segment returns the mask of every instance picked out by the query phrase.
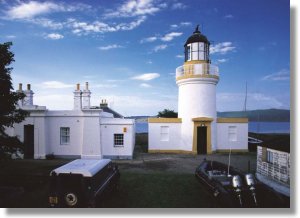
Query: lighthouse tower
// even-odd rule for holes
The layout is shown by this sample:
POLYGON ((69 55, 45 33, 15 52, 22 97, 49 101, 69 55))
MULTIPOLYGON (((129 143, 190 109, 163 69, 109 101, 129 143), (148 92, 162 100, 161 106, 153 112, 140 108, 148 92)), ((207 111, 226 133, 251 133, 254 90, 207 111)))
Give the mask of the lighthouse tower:
POLYGON ((210 64, 209 51, 210 43, 206 37, 200 31, 198 25, 193 33, 184 44, 185 60, 184 64, 176 69, 176 83, 179 87, 178 102, 178 117, 182 119, 181 132, 181 142, 182 150, 188 150, 196 154, 209 154, 216 150, 217 142, 216 121, 217 117, 216 110, 216 86, 219 80, 218 67, 214 66, 210 64))

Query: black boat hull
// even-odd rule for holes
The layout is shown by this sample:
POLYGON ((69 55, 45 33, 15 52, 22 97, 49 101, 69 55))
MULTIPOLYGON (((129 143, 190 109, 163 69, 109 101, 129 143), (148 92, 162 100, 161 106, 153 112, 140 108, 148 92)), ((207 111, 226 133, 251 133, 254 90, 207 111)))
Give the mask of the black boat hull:
POLYGON ((232 176, 237 175, 244 179, 246 175, 239 170, 230 166, 229 171, 229 178, 228 175, 228 166, 222 163, 215 161, 210 161, 204 160, 196 169, 195 176, 199 182, 203 185, 209 194, 215 199, 216 203, 216 207, 225 208, 249 208, 256 207, 269 208, 286 207, 287 205, 286 199, 278 193, 272 189, 256 180, 255 191, 251 191, 249 186, 247 186, 246 181, 243 180, 243 185, 238 193, 232 185, 232 176), (208 172, 215 169, 224 173, 220 176, 217 179, 211 176, 210 176, 208 172))

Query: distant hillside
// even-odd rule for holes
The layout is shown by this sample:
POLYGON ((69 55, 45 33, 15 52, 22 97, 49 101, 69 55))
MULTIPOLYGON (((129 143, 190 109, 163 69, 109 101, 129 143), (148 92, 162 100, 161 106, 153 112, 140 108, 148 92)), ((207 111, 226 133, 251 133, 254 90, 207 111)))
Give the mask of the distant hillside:
POLYGON ((245 111, 247 112, 241 111, 219 112, 217 112, 217 116, 220 117, 248 117, 249 119, 249 121, 255 121, 274 122, 289 122, 290 120, 290 110, 276 109, 268 109, 264 110, 259 110, 245 111))
MULTIPOLYGON (((243 112, 245 111, 237 111, 221 112, 217 112, 217 116, 220 117, 248 117, 250 122, 251 121, 274 122, 289 122, 290 120, 290 110, 276 109, 267 109, 263 110, 254 110, 243 112)), ((138 122, 147 122, 147 119, 153 117, 157 117, 155 116, 131 116, 126 118, 134 119, 138 122)))

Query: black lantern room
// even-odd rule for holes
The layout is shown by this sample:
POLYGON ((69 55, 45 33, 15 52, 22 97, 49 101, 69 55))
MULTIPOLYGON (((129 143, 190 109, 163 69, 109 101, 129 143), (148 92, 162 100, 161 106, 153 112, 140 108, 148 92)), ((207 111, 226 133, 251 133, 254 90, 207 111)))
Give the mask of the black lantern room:
POLYGON ((185 62, 190 61, 203 61, 208 63, 209 61, 209 49, 210 43, 207 38, 207 37, 202 34, 201 33, 199 30, 199 26, 198 24, 193 33, 187 40, 184 46, 185 50, 185 62))

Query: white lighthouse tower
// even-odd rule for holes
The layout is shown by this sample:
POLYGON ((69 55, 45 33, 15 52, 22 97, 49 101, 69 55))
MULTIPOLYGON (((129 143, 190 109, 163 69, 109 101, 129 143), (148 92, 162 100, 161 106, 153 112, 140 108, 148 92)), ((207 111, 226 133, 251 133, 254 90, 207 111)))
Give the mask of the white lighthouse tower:
POLYGON ((193 34, 189 37, 184 45, 185 53, 185 59, 184 64, 176 69, 176 83, 178 86, 178 118, 170 118, 160 117, 148 119, 149 129, 149 136, 148 152, 155 153, 173 153, 196 154, 210 154, 216 152, 244 152, 248 151, 248 119, 244 117, 221 117, 217 118, 216 105, 216 86, 219 81, 219 70, 217 66, 211 65, 209 53, 210 42, 199 30, 199 26, 197 26, 193 34))
POLYGON ((178 100, 178 117, 182 119, 181 132, 181 149, 191 151, 196 154, 205 153, 209 154, 216 150, 217 142, 216 121, 217 117, 216 110, 216 86, 219 80, 218 67, 214 66, 210 64, 209 51, 210 42, 208 40, 199 30, 199 26, 197 26, 194 32, 187 40, 184 46, 185 52, 185 60, 184 64, 176 69, 176 83, 179 87, 178 100))

